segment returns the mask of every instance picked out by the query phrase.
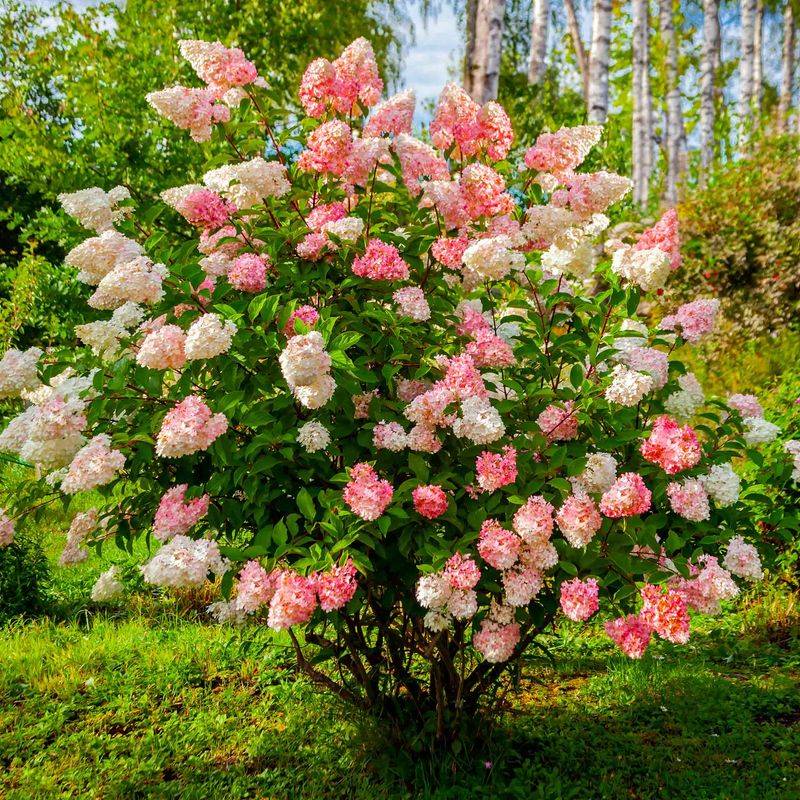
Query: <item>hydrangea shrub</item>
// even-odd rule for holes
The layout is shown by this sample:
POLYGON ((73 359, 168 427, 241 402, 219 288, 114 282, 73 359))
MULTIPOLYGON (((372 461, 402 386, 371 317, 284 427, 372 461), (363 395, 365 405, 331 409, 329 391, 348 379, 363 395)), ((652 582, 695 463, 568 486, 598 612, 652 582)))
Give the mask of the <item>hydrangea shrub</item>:
MULTIPOLYGON (((359 39, 333 61, 311 61, 298 94, 305 115, 285 112, 243 52, 215 43, 184 41, 180 48, 204 85, 156 90, 146 100, 198 143, 216 137, 229 143, 230 160, 208 162, 181 186, 163 188, 163 205, 140 210, 123 187, 91 188, 61 198, 65 210, 93 234, 71 250, 66 261, 93 290, 88 305, 101 316, 76 328, 80 346, 66 354, 8 350, 0 363, 0 395, 27 403, 0 435, 0 449, 33 467, 32 478, 0 514, 0 545, 47 503, 94 489, 104 501, 72 519, 61 562, 75 563, 110 541, 129 550, 133 537, 147 537, 153 553, 141 569, 145 582, 171 588, 215 582, 220 597, 209 610, 220 622, 261 625, 288 633, 300 670, 341 697, 379 713, 433 719, 438 736, 446 736, 490 699, 516 660, 560 613, 579 623, 598 618, 623 653, 639 659, 655 636, 680 646, 690 638, 691 611, 712 614, 762 571, 733 461, 776 433, 746 402, 707 400, 699 383, 671 354, 679 342, 696 342, 713 329, 716 301, 695 300, 650 330, 636 315, 641 299, 681 268, 677 218, 670 211, 632 247, 603 237, 606 209, 630 191, 627 177, 578 171, 602 130, 588 125, 542 135, 527 152, 515 148, 511 121, 498 103, 477 104, 452 83, 443 90, 425 141, 412 135, 413 92, 381 100, 383 85, 368 41, 359 39), (158 216, 180 214, 187 226, 182 241, 159 232, 158 216)), ((92 596, 102 602, 123 589, 114 571, 102 575, 92 596)))

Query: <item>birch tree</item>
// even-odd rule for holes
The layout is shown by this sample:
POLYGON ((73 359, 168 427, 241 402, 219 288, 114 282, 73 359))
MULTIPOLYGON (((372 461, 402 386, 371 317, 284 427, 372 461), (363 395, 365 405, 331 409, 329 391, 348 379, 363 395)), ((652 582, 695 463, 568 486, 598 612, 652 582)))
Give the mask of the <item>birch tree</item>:
POLYGON ((531 16, 531 39, 528 78, 531 85, 540 83, 546 72, 546 60, 549 28, 550 6, 549 0, 533 0, 531 16))
POLYGON ((475 64, 475 31, 478 0, 467 0, 466 9, 466 25, 465 50, 462 82, 465 90, 471 95, 473 91, 473 75, 475 64))
POLYGON ((649 61, 649 33, 648 0, 632 0, 632 46, 633 58, 632 81, 633 103, 632 130, 633 192, 634 203, 642 208, 646 205, 649 192, 649 176, 650 160, 649 149, 651 145, 649 138, 649 77, 648 73, 649 61))
POLYGON ((764 5, 763 0, 756 0, 754 15, 753 36, 753 66, 752 89, 752 103, 759 113, 761 109, 763 94, 763 38, 764 16, 764 5))
POLYGON ((581 34, 580 27, 575 7, 574 0, 564 0, 564 5, 566 13, 569 32, 576 58, 576 60, 582 83, 584 100, 589 108, 589 69, 588 58, 583 40, 581 34))
POLYGON ((718 66, 721 60, 720 53, 721 40, 719 18, 719 0, 703 0, 703 40, 700 69, 700 138, 701 178, 707 172, 714 160, 715 87, 718 66))
POLYGON ((739 78, 739 100, 738 111, 740 134, 740 140, 743 140, 746 130, 749 125, 749 117, 752 110, 754 63, 754 33, 756 4, 757 0, 741 0, 741 28, 739 78))
POLYGON ((659 0, 660 24, 661 37, 666 46, 666 95, 665 148, 667 166, 664 187, 664 200, 666 204, 673 205, 677 202, 682 158, 683 128, 679 70, 679 46, 674 17, 674 0, 659 0))
POLYGON ((611 15, 612 5, 611 0, 594 0, 593 9, 592 32, 589 67, 588 110, 589 121, 595 123, 605 123, 608 112, 609 62, 611 27, 611 15))
POLYGON ((782 67, 780 91, 778 110, 778 129, 783 132, 787 131, 789 114, 791 108, 794 88, 795 28, 795 21, 793 4, 789 0, 784 8, 783 23, 782 67))
POLYGON ((470 77, 466 88, 474 99, 481 103, 496 99, 498 90, 505 9, 505 0, 477 0, 476 4, 474 26, 474 43, 471 54, 471 61, 468 66, 470 77))

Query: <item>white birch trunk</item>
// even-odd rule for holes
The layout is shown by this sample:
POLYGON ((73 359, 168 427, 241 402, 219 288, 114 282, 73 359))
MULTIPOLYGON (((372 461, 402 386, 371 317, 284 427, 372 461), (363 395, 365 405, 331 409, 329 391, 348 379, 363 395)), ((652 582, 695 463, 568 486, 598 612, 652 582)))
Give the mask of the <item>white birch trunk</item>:
POLYGON ((648 117, 649 108, 648 89, 648 46, 649 42, 648 17, 648 0, 632 0, 632 45, 633 57, 632 80, 633 104, 632 127, 633 189, 633 202, 640 207, 645 207, 648 198, 650 157, 649 153, 651 142, 649 138, 650 128, 648 117))
POLYGON ((667 205, 674 206, 678 199, 678 187, 681 179, 683 130, 679 66, 679 43, 674 21, 674 0, 659 0, 660 22, 660 35, 666 46, 666 97, 665 150, 667 165, 663 199, 667 205))
POLYGON ((756 0, 741 0, 741 36, 739 74, 739 103, 738 110, 740 143, 744 141, 747 131, 751 126, 750 116, 752 112, 754 63, 754 31, 756 0))
POLYGON ((708 171, 714 160, 715 87, 717 68, 720 62, 720 40, 719 5, 718 0, 703 0, 704 22, 703 27, 703 42, 700 69, 700 133, 701 179, 708 171))
POLYGON ((594 0, 592 30, 589 67, 588 112, 589 121, 595 123, 605 123, 608 112, 609 60, 611 28, 611 0, 594 0))
POLYGON ((581 36, 580 27, 575 7, 574 0, 564 0, 564 4, 567 17, 568 27, 582 83, 583 89, 584 102, 589 106, 589 68, 588 59, 585 46, 581 36))
POLYGON ((475 59, 475 33, 476 17, 478 0, 467 0, 466 11, 466 33, 465 50, 462 81, 465 91, 472 96, 473 90, 474 78, 474 74, 476 66, 475 59))
POLYGON ((752 101, 759 114, 761 109, 763 96, 763 37, 764 7, 763 0, 756 0, 754 20, 754 46, 753 75, 752 101))
POLYGON ((794 82, 795 32, 795 24, 794 13, 791 2, 787 2, 784 10, 783 25, 782 71, 778 111, 778 130, 785 133, 788 128, 788 120, 793 98, 794 82))
POLYGON ((478 102, 483 103, 497 98, 502 50, 502 39, 505 11, 505 0, 477 0, 475 23, 475 44, 473 54, 472 80, 469 94, 478 102))
POLYGON ((541 82, 546 72, 546 62, 549 28, 550 6, 549 0, 534 0, 531 15, 531 33, 530 56, 528 74, 529 83, 536 84, 541 82))

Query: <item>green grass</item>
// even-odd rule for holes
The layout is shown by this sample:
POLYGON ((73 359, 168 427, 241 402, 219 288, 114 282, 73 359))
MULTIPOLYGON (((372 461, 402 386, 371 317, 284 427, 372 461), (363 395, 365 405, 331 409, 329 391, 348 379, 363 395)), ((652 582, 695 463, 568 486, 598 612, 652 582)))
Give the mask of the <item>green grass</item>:
MULTIPOLYGON (((800 798, 800 603, 778 586, 744 600, 724 618, 696 620, 696 632, 687 648, 657 643, 641 663, 619 657, 602 636, 568 625, 548 640, 558 666, 537 659, 525 665, 519 683, 509 691, 502 715, 491 726, 478 720, 487 743, 480 753, 411 758, 386 744, 379 727, 294 677, 289 652, 263 632, 211 626, 194 610, 198 598, 147 595, 103 609, 86 602, 94 577, 110 563, 129 563, 129 558, 110 547, 99 564, 94 558, 70 571, 54 568, 52 617, 0 627, 0 797, 10 800, 57 798, 203 798, 476 798, 591 799, 668 798, 672 800, 800 798)), ((57 558, 64 527, 54 515, 42 523, 42 542, 53 559, 57 558)))

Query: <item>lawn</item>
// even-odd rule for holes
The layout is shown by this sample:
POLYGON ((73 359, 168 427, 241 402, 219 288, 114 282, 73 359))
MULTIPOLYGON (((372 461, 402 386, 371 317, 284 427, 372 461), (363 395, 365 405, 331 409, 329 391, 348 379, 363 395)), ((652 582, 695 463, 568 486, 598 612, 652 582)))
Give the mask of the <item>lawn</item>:
MULTIPOLYGON (((481 753, 404 757, 382 739, 380 726, 364 720, 292 675, 290 653, 267 633, 250 628, 239 630, 207 624, 201 611, 202 597, 137 595, 133 602, 103 609, 86 601, 90 585, 102 566, 94 559, 69 571, 54 567, 52 616, 0 628, 0 796, 13 800, 36 798, 397 798, 703 798, 799 798, 800 792, 800 610, 795 597, 777 585, 741 600, 724 619, 698 620, 691 645, 680 649, 660 641, 640 663, 621 658, 597 632, 562 626, 547 641, 556 664, 534 656, 508 694, 503 715, 483 731, 488 742, 481 753)), ((43 543, 53 561, 58 556, 58 519, 43 525, 43 543)), ((127 558, 110 548, 102 560, 124 564, 127 558)))

